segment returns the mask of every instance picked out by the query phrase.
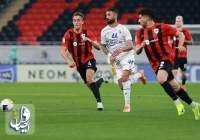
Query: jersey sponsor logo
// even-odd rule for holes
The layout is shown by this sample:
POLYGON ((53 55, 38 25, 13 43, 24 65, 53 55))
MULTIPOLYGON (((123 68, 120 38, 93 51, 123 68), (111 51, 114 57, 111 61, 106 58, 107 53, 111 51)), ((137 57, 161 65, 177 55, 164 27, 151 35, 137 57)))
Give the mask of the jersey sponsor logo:
POLYGON ((159 29, 157 28, 156 28, 153 30, 155 34, 158 34, 159 33, 159 29))
POLYGON ((73 46, 77 46, 78 45, 77 42, 73 42, 73 46))
POLYGON ((118 34, 117 33, 113 33, 112 36, 112 38, 118 38, 118 34))

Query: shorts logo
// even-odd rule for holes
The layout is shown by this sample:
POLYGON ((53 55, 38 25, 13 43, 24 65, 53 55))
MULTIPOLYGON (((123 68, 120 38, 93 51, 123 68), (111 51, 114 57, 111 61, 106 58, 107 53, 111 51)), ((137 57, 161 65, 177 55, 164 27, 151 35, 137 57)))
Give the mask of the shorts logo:
POLYGON ((134 62, 134 60, 129 60, 128 62, 129 64, 133 64, 134 62))
POLYGON ((159 68, 160 69, 162 69, 164 66, 164 61, 161 61, 159 68))

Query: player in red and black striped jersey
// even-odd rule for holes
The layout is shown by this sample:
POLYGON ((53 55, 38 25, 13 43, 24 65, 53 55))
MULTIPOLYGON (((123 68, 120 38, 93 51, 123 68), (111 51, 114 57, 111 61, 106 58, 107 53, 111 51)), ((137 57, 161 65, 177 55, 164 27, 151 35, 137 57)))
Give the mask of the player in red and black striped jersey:
POLYGON ((63 57, 68 64, 70 68, 76 68, 79 73, 84 81, 93 93, 96 99, 97 103, 97 109, 99 110, 103 110, 103 104, 102 104, 100 95, 99 88, 103 81, 103 79, 102 78, 95 82, 93 80, 94 75, 97 69, 96 65, 96 61, 92 52, 92 47, 94 47, 99 50, 100 50, 98 42, 97 42, 95 37, 92 32, 86 29, 83 29, 84 20, 84 16, 83 14, 79 12, 75 12, 72 17, 73 24, 73 28, 70 29, 66 31, 62 40, 61 53, 63 57))
POLYGON ((183 27, 183 17, 181 16, 177 16, 176 19, 175 24, 176 30, 177 30, 183 33, 185 37, 184 44, 185 51, 181 52, 179 51, 178 46, 179 40, 177 36, 174 36, 173 38, 173 42, 172 44, 175 51, 175 63, 173 69, 173 73, 175 77, 177 77, 178 69, 179 67, 181 70, 182 87, 182 88, 186 90, 186 86, 185 85, 187 77, 186 78, 187 61, 187 45, 191 45, 192 43, 192 37, 188 29, 183 27))
POLYGON ((184 41, 184 37, 183 33, 180 32, 168 25, 163 23, 156 23, 154 20, 155 17, 153 11, 149 9, 144 9, 139 12, 139 22, 142 27, 142 28, 137 31, 135 39, 136 43, 136 53, 139 54, 141 53, 143 49, 144 49, 147 56, 152 67, 156 74, 158 82, 161 84, 165 91, 171 98, 174 102, 176 106, 178 113, 178 115, 183 115, 185 111, 184 107, 179 98, 181 99, 191 106, 194 113, 195 117, 196 120, 200 119, 200 104, 196 102, 193 101, 189 96, 186 91, 181 88, 179 84, 174 77, 172 73, 173 66, 174 62, 174 51, 172 47, 170 45, 168 39, 173 36, 177 36, 179 37, 179 41, 178 48, 180 52, 182 52, 186 49, 183 46, 184 41))

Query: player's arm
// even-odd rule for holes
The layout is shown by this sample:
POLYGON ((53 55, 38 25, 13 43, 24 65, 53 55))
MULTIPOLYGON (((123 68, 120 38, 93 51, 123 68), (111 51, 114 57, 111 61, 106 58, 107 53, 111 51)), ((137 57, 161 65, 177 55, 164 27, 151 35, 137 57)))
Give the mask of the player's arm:
POLYGON ((145 43, 143 41, 141 44, 137 44, 135 50, 135 51, 138 56, 141 52, 142 54, 143 47, 144 49, 145 43))
POLYGON ((74 61, 72 57, 67 48, 68 47, 66 47, 62 45, 60 48, 60 51, 62 56, 67 63, 68 63, 69 67, 73 68, 74 67, 76 66, 74 61))
POLYGON ((100 47, 101 45, 101 49, 107 56, 109 53, 108 49, 107 49, 105 44, 101 44, 100 47))
POLYGON ((83 41, 87 41, 92 44, 92 45, 95 49, 100 50, 101 47, 99 42, 97 41, 95 36, 92 34, 94 33, 92 33, 88 31, 88 33, 86 37, 85 34, 81 34, 83 35, 81 36, 83 40, 83 41))
POLYGON ((145 42, 142 42, 141 38, 139 34, 140 31, 138 31, 136 32, 135 41, 136 44, 135 51, 138 56, 141 52, 142 54, 142 51, 145 45, 145 42))
POLYGON ((185 38, 184 43, 187 45, 192 45, 193 44, 193 40, 191 35, 189 31, 187 29, 185 33, 185 38))
POLYGON ((91 40, 90 38, 86 37, 87 41, 90 42, 95 49, 100 50, 101 46, 99 42, 95 40, 96 41, 91 40))
POLYGON ((60 48, 60 52, 65 61, 68 63, 69 67, 75 67, 76 66, 74 61, 69 51, 68 50, 68 45, 67 47, 68 43, 69 39, 68 41, 69 37, 67 33, 63 38, 62 40, 62 44, 60 48))
POLYGON ((177 35, 179 39, 178 48, 180 52, 183 52, 187 50, 185 49, 187 48, 183 47, 185 39, 185 37, 183 33, 184 32, 177 31, 176 33, 176 37, 177 35))
POLYGON ((186 40, 183 42, 187 45, 192 45, 193 43, 193 41, 191 40, 186 40))
POLYGON ((107 56, 107 60, 108 64, 113 64, 115 59, 115 57, 110 53, 105 44, 101 44, 100 47, 101 45, 101 49, 107 56))

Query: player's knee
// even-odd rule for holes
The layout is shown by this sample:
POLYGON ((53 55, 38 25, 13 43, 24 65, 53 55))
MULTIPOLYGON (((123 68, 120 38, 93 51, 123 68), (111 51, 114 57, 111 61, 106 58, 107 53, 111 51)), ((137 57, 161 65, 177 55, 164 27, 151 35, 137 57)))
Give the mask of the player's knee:
POLYGON ((167 80, 166 78, 161 77, 157 77, 157 81, 161 84, 165 83, 167 80))
POLYGON ((89 84, 93 83, 93 78, 89 77, 87 77, 86 81, 87 85, 91 85, 89 84))
POLYGON ((129 80, 129 75, 123 75, 121 79, 123 81, 121 82, 125 82, 129 80))
POLYGON ((179 84, 175 84, 177 85, 172 85, 174 91, 177 92, 179 91, 181 87, 180 86, 179 84))

